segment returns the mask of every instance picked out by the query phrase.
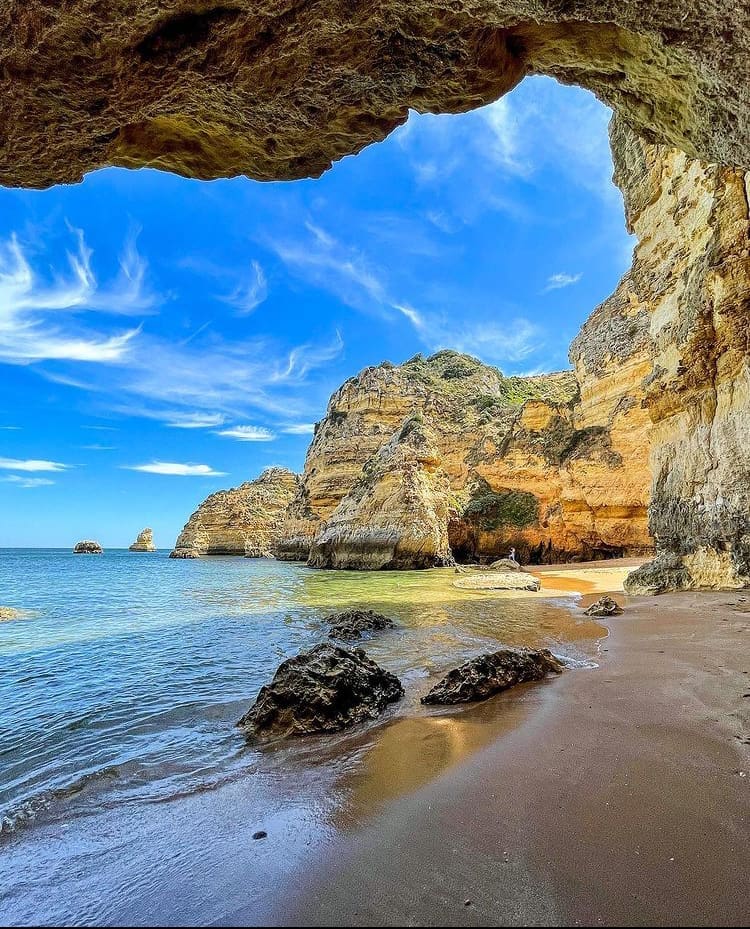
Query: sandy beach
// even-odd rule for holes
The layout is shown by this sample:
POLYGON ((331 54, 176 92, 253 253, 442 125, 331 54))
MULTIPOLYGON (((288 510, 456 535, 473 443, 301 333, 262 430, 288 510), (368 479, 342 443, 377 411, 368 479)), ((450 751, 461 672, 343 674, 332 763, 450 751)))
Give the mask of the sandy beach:
MULTIPOLYGON (((750 706, 750 603, 735 593, 683 593, 626 601, 626 614, 605 621, 609 628, 596 669, 570 672, 543 684, 524 686, 485 703, 475 719, 506 718, 507 727, 493 730, 492 740, 431 780, 408 789, 408 775, 384 806, 361 804, 319 853, 315 865, 271 897, 267 912, 240 907, 220 918, 221 924, 348 925, 745 925, 750 891, 750 766, 748 722, 750 706)), ((593 583, 583 603, 601 589, 616 590, 615 578, 625 566, 610 564, 543 569, 538 573, 554 586, 562 573, 574 583, 593 583)), ((419 731, 405 726, 402 739, 392 739, 376 773, 386 795, 389 766, 416 754, 405 741, 419 739, 419 731)), ((464 725, 457 716, 442 719, 445 728, 464 725)))

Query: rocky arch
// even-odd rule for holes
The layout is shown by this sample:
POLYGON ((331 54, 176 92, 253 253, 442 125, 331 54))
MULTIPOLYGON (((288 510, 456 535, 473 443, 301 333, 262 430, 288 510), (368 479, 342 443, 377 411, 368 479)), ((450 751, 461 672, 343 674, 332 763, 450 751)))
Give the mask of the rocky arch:
MULTIPOLYGON (((619 114, 611 130, 617 178, 625 196, 629 224, 639 237, 633 267, 609 302, 619 339, 636 316, 647 327, 654 361, 643 382, 652 428, 653 491, 650 517, 658 552, 656 562, 633 579, 634 588, 750 585, 750 469, 745 448, 750 425, 748 201, 747 169, 750 165, 750 12, 746 4, 726 5, 710 0, 380 0, 69 0, 10 0, 0 12, 0 184, 33 187, 78 181, 86 172, 105 165, 151 166, 202 179, 241 174, 264 180, 318 175, 337 159, 383 137, 407 117, 409 109, 460 112, 499 98, 528 74, 542 73, 591 89, 619 114)), ((603 356, 617 350, 616 339, 583 359, 595 378, 603 356)))

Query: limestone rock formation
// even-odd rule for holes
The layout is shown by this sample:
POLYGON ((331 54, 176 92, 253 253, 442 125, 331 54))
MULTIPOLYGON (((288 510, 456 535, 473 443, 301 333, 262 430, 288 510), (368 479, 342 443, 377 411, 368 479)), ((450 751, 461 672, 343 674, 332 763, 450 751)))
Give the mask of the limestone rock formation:
POLYGON ((103 554, 102 546, 96 541, 90 540, 79 541, 74 547, 73 553, 78 554, 103 554))
POLYGON ((422 704, 455 704, 484 700, 517 684, 544 679, 549 673, 560 673, 564 668, 563 664, 546 649, 536 650, 525 648, 506 648, 493 653, 481 655, 452 670, 421 699, 422 704))
POLYGON ((175 557, 191 557, 179 554, 190 551, 198 555, 246 555, 250 557, 270 557, 279 538, 280 526, 298 486, 298 476, 284 468, 268 468, 256 479, 229 490, 219 491, 209 496, 192 515, 177 539, 174 552, 175 557))
POLYGON ((341 501, 313 542, 308 563, 314 567, 364 569, 395 569, 445 566, 453 562, 448 542, 449 481, 442 469, 433 435, 424 425, 418 414, 405 420, 393 436, 364 466, 360 477, 341 501))
POLYGON ((151 528, 144 528, 138 535, 134 543, 129 546, 129 551, 134 552, 154 552, 157 550, 153 540, 153 532, 151 528))
POLYGON ((183 547, 184 548, 175 549, 170 552, 169 559, 175 559, 182 560, 197 559, 201 557, 195 549, 183 547))
POLYGON ((371 660, 362 649, 347 650, 330 644, 321 644, 281 663, 271 683, 262 687, 253 706, 238 722, 238 726, 257 736, 296 736, 322 732, 333 732, 379 717, 390 703, 397 701, 403 696, 403 689, 398 679, 371 660))
MULTIPOLYGON (((649 551, 650 547, 646 516, 650 474, 648 462, 648 417, 640 408, 649 347, 646 338, 631 339, 631 358, 599 359, 603 389, 597 392, 581 359, 581 387, 572 371, 531 378, 505 377, 496 369, 458 352, 442 351, 426 359, 419 355, 400 365, 386 363, 365 369, 334 393, 309 449, 299 489, 290 507, 276 557, 332 566, 335 558, 321 549, 321 541, 331 550, 344 533, 367 533, 376 508, 387 529, 384 506, 394 514, 391 523, 403 519, 409 508, 385 497, 394 491, 396 475, 405 473, 383 459, 395 455, 400 443, 392 444, 407 419, 417 417, 430 435, 431 500, 439 485, 444 487, 448 512, 448 545, 459 561, 494 560, 515 547, 524 562, 541 562, 649 551), (630 431, 630 437, 612 436, 613 428, 630 431)), ((596 310, 575 359, 611 327, 608 306, 596 310)))
POLYGON ((386 616, 371 610, 353 609, 325 616, 324 622, 330 626, 329 637, 344 640, 356 640, 367 634, 395 627, 393 620, 386 616))
POLYGON ((151 166, 202 179, 243 174, 265 180, 319 175, 334 160, 384 136, 407 118, 408 110, 457 113, 496 99, 529 74, 542 73, 589 88, 618 111, 646 138, 676 146, 712 161, 750 166, 750 94, 745 77, 750 71, 750 33, 746 5, 687 0, 669 2, 598 0, 508 0, 500 4, 471 0, 392 0, 379 4, 342 4, 334 0, 292 4, 276 0, 159 0, 119 0, 114 4, 91 0, 9 0, 0 7, 0 100, 0 184, 38 186, 79 180, 83 173, 106 165, 151 166))
POLYGON ((453 582, 453 586, 459 589, 472 590, 514 590, 535 592, 539 590, 541 585, 539 579, 524 572, 515 572, 509 573, 495 572, 484 574, 473 574, 459 579, 453 582))
POLYGON ((609 616, 620 615, 624 612, 617 602, 611 597, 604 595, 592 604, 584 611, 586 616, 609 616))
POLYGON ((653 593, 676 588, 740 588, 750 584, 750 465, 745 440, 750 431, 750 356, 746 334, 750 325, 750 222, 748 214, 748 176, 741 171, 700 163, 675 150, 645 144, 617 120, 610 129, 618 183, 623 191, 629 228, 639 236, 631 270, 618 289, 622 303, 645 317, 652 356, 651 371, 645 380, 644 407, 651 423, 650 439, 653 480, 649 518, 658 558, 631 574, 626 583, 628 593, 653 593))

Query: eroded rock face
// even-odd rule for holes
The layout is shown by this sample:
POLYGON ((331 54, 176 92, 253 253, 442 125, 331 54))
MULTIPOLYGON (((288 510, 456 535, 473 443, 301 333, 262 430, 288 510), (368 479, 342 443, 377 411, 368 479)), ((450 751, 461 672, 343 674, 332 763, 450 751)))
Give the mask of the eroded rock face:
POLYGON ((479 656, 452 670, 421 699, 422 704, 440 704, 445 705, 481 701, 518 684, 542 679, 551 673, 561 673, 565 666, 546 649, 534 650, 523 648, 508 648, 479 656))
POLYGON ((74 546, 73 553, 78 554, 103 554, 103 547, 97 541, 89 540, 84 540, 79 542, 74 546))
POLYGON ((0 8, 0 100, 0 184, 38 186, 79 180, 84 172, 107 165, 153 166, 200 179, 245 174, 263 180, 318 175, 336 159, 381 138, 406 119, 409 110, 458 113, 498 98, 528 74, 542 73, 587 87, 622 114, 644 137, 682 148, 693 156, 748 166, 750 127, 746 74, 750 72, 750 29, 744 4, 717 5, 706 0, 676 0, 672 2, 596 0, 510 0, 501 4, 474 0, 392 0, 376 5, 323 0, 317 2, 176 0, 121 0, 117 3, 77 0, 61 4, 40 0, 11 0, 0 8))
POLYGON ((645 144, 617 120, 610 130, 618 184, 623 190, 629 227, 639 236, 631 270, 621 283, 616 296, 624 305, 617 325, 644 317, 652 356, 652 371, 642 380, 644 409, 651 421, 650 438, 653 481, 649 518, 658 558, 630 575, 625 585, 629 593, 653 593, 676 588, 738 588, 750 585, 750 461, 747 454, 747 437, 750 432, 750 373, 747 334, 750 323, 750 224, 748 216, 748 177, 743 172, 700 163, 675 150, 645 144))
POLYGON ((424 426, 421 416, 416 415, 406 419, 394 435, 363 467, 360 477, 341 501, 313 542, 308 561, 309 566, 323 568, 345 568, 362 570, 431 568, 454 564, 448 541, 448 525, 450 484, 442 468, 433 433, 424 426))
POLYGON ((239 721, 238 725, 256 736, 298 736, 321 732, 333 732, 377 718, 389 704, 402 698, 403 689, 398 679, 371 660, 362 649, 347 650, 330 644, 322 644, 281 663, 271 683, 262 687, 254 705, 239 721))
MULTIPOLYGON (((334 393, 308 451, 299 491, 292 502, 277 557, 334 566, 335 547, 348 533, 350 550, 377 527, 383 534, 383 552, 371 562, 385 565, 401 523, 409 522, 409 500, 432 500, 433 516, 411 526, 413 533, 433 524, 438 512, 448 511, 448 546, 459 561, 494 560, 515 547, 522 562, 542 562, 650 551, 646 512, 650 480, 648 460, 648 415, 642 408, 644 372, 649 371, 647 339, 630 339, 631 356, 600 360, 601 368, 612 373, 599 392, 589 382, 592 377, 581 360, 581 387, 572 371, 531 378, 505 377, 496 369, 458 352, 444 351, 425 359, 420 355, 399 366, 387 362, 364 370, 334 393), (407 421, 417 415, 430 436, 430 452, 422 455, 421 480, 399 488, 396 477, 417 472, 404 466, 408 447, 394 441, 407 421), (612 435, 613 428, 630 430, 629 436, 612 435), (445 503, 437 505, 435 493, 444 494, 445 503)), ((597 309, 581 342, 586 347, 609 334, 609 307, 597 309)), ((433 554, 446 555, 445 543, 425 533, 425 564, 433 554)), ((368 566, 364 555, 358 566, 368 566)))
POLYGON ((329 615, 323 621, 330 626, 329 637, 342 640, 355 641, 365 635, 395 627, 393 620, 386 616, 371 610, 352 609, 329 615))
POLYGON ((250 557, 270 557, 280 536, 280 527, 298 487, 298 476, 284 468, 268 468, 257 479, 225 491, 219 491, 209 496, 192 515, 180 534, 175 545, 175 557, 191 557, 178 554, 182 552, 192 552, 196 555, 246 555, 250 557))
POLYGON ((153 540, 153 531, 149 528, 144 528, 138 535, 134 543, 129 546, 129 550, 133 552, 154 552, 157 550, 153 540))

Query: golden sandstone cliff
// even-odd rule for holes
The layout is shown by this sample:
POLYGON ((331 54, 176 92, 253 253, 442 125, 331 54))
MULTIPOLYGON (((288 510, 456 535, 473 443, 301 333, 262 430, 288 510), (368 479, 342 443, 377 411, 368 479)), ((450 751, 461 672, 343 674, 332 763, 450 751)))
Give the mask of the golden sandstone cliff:
MULTIPOLYGON (((73 181, 101 165, 150 166, 202 178, 244 174, 265 180, 318 175, 336 159, 380 138, 406 119, 409 110, 457 113, 501 97, 528 74, 542 73, 591 89, 617 112, 612 135, 617 179, 625 195, 629 224, 639 238, 632 268, 611 299, 596 311, 572 349, 582 399, 566 413, 526 405, 504 442, 490 454, 488 485, 517 491, 545 457, 545 436, 568 430, 576 441, 552 446, 563 454, 553 486, 539 492, 538 545, 554 533, 559 547, 587 537, 627 548, 634 540, 617 533, 642 535, 642 468, 623 467, 610 485, 607 470, 637 454, 640 437, 650 445, 651 484, 649 520, 658 555, 632 578, 631 590, 750 585, 750 476, 745 445, 750 417, 748 322, 749 296, 747 179, 742 169, 750 168, 750 21, 746 3, 585 0, 511 0, 501 3, 482 0, 388 0, 376 5, 237 0, 229 4, 181 0, 49 3, 45 0, 15 0, 0 8, 0 183, 30 187, 73 181)), ((296 523, 286 548, 303 550, 318 511, 339 506, 320 483, 320 496, 295 504, 296 523)), ((465 536, 482 548, 486 523, 465 536)))
POLYGON ((298 476, 283 468, 268 468, 257 479, 228 490, 216 492, 207 498, 190 518, 176 541, 172 557, 189 557, 193 555, 246 555, 250 557, 269 556, 278 540, 281 521, 297 488, 298 476))
POLYGON ((571 371, 535 377, 505 377, 496 369, 455 351, 442 351, 426 359, 418 355, 398 367, 388 362, 366 369, 335 392, 316 431, 300 478, 274 468, 255 482, 211 495, 191 518, 176 543, 176 553, 274 555, 285 560, 303 560, 316 567, 373 569, 433 567, 458 561, 493 560, 514 547, 523 561, 542 562, 641 553, 650 549, 646 512, 650 475, 648 460, 648 419, 643 409, 642 382, 650 368, 641 312, 634 311, 623 323, 618 302, 609 301, 596 310, 573 348, 580 380, 571 371), (593 346, 610 345, 607 354, 593 346))
MULTIPOLYGON (((506 378, 496 369, 458 352, 443 351, 426 359, 419 355, 398 367, 387 362, 365 370, 345 383, 333 396, 311 443, 300 484, 276 556, 331 567, 420 567, 444 564, 451 554, 461 561, 494 560, 514 546, 523 561, 544 562, 646 552, 651 546, 645 519, 649 484, 647 421, 638 401, 644 362, 642 341, 634 341, 633 358, 613 366, 600 391, 585 384, 581 392, 572 371, 530 378, 506 378), (410 429, 421 450, 405 469, 402 447, 410 429), (633 428, 629 439, 611 433, 626 422, 633 428), (391 559, 385 554, 402 548, 414 554, 391 559), (434 528, 437 517, 444 523, 445 539, 434 528), (423 527, 423 548, 415 542, 418 526, 423 527)), ((598 308, 588 325, 594 328, 609 324, 609 306, 598 308)))

